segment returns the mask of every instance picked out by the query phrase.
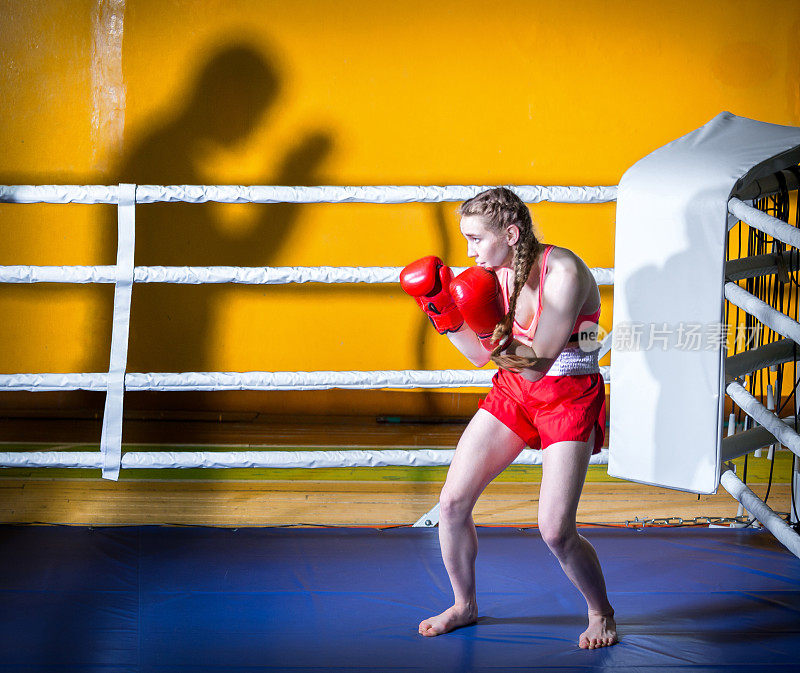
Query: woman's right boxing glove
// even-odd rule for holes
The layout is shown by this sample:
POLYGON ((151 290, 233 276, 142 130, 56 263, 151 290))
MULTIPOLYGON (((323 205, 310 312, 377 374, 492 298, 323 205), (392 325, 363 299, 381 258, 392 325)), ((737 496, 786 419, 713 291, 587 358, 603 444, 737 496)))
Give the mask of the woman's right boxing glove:
POLYGON ((491 352, 496 345, 491 338, 497 324, 503 320, 505 313, 503 299, 498 279, 493 271, 482 267, 475 266, 466 269, 450 283, 450 292, 466 323, 476 334, 485 348, 491 352))
POLYGON ((463 324, 464 320, 450 293, 449 286, 453 278, 452 271, 438 257, 428 256, 411 263, 400 272, 400 283, 403 290, 415 299, 423 311, 427 314, 434 326, 440 334, 458 331, 463 324))

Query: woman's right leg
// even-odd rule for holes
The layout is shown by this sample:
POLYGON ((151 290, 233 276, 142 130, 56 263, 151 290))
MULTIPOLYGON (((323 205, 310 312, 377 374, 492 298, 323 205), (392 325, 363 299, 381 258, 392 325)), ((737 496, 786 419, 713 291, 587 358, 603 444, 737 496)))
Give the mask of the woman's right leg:
POLYGON ((472 517, 472 510, 479 496, 488 484, 511 463, 525 446, 524 441, 485 409, 479 409, 463 433, 450 466, 440 497, 439 537, 443 560, 454 592, 454 605, 445 612, 420 622, 419 631, 424 636, 435 636, 476 620, 477 614, 475 576, 475 559, 477 555, 477 536, 472 517))

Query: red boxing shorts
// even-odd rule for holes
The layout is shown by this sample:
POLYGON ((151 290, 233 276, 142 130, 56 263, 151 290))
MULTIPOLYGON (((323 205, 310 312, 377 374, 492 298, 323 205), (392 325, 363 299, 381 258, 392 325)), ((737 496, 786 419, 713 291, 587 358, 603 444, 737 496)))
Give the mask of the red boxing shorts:
POLYGON ((533 449, 543 449, 553 443, 563 441, 588 441, 592 428, 596 430, 592 454, 599 453, 604 442, 606 419, 605 383, 600 373, 572 376, 545 376, 535 382, 528 381, 519 375, 500 369, 493 379, 493 387, 479 406, 489 412, 526 442, 527 446, 533 449))

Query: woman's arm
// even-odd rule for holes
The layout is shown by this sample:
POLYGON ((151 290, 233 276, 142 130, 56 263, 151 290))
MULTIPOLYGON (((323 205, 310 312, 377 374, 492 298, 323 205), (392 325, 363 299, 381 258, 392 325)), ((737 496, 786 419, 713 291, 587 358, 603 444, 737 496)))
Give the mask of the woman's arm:
POLYGON ((474 332, 465 324, 456 332, 448 332, 447 335, 453 345, 474 365, 478 367, 482 367, 488 363, 490 359, 490 354, 484 347, 474 332))
POLYGON ((568 342, 581 307, 584 303, 591 288, 591 281, 582 277, 576 258, 566 258, 555 262, 547 275, 547 282, 541 290, 542 308, 530 348, 515 340, 511 344, 499 357, 493 359, 499 366, 517 371, 526 380, 535 381, 543 377, 568 342), (510 357, 504 359, 506 352, 510 357))
POLYGON ((499 355, 489 358, 501 368, 517 373, 527 380, 533 382, 541 378, 552 365, 556 358, 549 358, 539 357, 532 348, 512 338, 509 345, 499 355))

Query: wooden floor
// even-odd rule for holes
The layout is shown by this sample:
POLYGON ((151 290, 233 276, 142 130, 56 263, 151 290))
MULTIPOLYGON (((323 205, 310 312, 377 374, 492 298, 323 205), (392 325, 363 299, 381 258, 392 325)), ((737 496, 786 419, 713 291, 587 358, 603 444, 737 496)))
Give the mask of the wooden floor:
MULTIPOLYGON (((58 479, 0 479, 0 521, 7 523, 47 523, 113 525, 157 524, 207 525, 232 527, 286 525, 392 525, 413 523, 436 504, 442 484, 421 482, 281 482, 229 482, 121 481, 58 479)), ((674 517, 689 519, 700 516, 733 517, 737 511, 737 502, 722 489, 717 495, 701 496, 629 483, 586 483, 578 511, 578 521, 582 523, 623 523, 627 520, 674 517)), ((474 519, 477 524, 505 524, 536 525, 539 485, 535 483, 495 483, 488 486, 476 505, 474 519)), ((789 484, 773 484, 770 499, 771 506, 778 511, 788 511, 789 484)), ((767 485, 753 485, 753 490, 762 498, 767 485)))
MULTIPOLYGON (((228 412, 222 421, 210 413, 197 414, 198 419, 155 419, 151 416, 138 417, 126 411, 123 433, 123 443, 235 445, 308 446, 401 446, 454 447, 465 427, 464 421, 434 423, 398 422, 370 417, 287 417, 252 420, 252 415, 241 414, 241 418, 228 412)), ((98 442, 101 435, 101 418, 91 419, 60 418, 46 419, 16 417, 18 418, 0 418, 0 442, 18 441, 37 442, 98 442)))
MULTIPOLYGON (((124 476, 120 482, 74 477, 75 471, 28 470, 26 474, 0 469, 0 523, 39 523, 114 525, 157 524, 231 526, 292 525, 400 525, 413 523, 436 504, 444 476, 444 469, 421 478, 404 479, 400 473, 378 467, 355 481, 334 476, 319 477, 324 471, 294 470, 291 479, 260 478, 245 470, 219 479, 201 471, 190 471, 177 477, 150 470, 146 478, 124 476)), ((465 424, 382 423, 372 419, 285 419, 268 423, 253 423, 246 420, 223 422, 204 420, 174 422, 132 418, 125 421, 124 442, 163 446, 239 444, 243 446, 410 447, 454 447, 465 424)), ((600 467, 591 469, 578 510, 578 521, 589 524, 612 523, 649 519, 736 516, 738 503, 722 489, 717 495, 703 496, 613 480, 600 467)), ((477 524, 536 525, 539 482, 534 474, 514 481, 497 481, 489 485, 477 504, 474 517, 477 524)), ((0 419, 0 442, 97 442, 100 432, 99 421, 66 419, 44 422, 39 419, 0 419)), ((770 492, 769 504, 777 512, 789 511, 788 473, 777 475, 770 492)), ((761 498, 767 483, 747 481, 761 498)))

